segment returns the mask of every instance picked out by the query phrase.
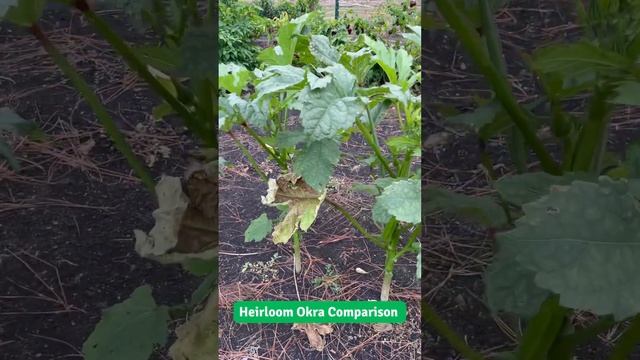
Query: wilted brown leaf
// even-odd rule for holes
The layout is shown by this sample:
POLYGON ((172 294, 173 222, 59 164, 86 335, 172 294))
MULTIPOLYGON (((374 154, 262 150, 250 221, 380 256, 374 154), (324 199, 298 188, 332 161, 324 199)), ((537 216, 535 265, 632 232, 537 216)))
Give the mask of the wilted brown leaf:
POLYGON ((299 330, 305 332, 309 340, 310 344, 312 348, 318 351, 323 351, 325 344, 326 344, 323 336, 332 333, 333 329, 331 325, 325 324, 294 324, 292 328, 294 330, 299 330))

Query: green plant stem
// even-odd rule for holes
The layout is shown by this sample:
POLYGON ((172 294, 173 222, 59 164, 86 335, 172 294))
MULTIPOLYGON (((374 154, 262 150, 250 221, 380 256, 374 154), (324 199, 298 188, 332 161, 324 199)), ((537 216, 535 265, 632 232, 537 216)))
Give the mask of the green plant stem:
POLYGON ((640 315, 636 315, 631 322, 629 326, 622 335, 614 348, 609 360, 626 360, 630 358, 631 354, 635 349, 637 344, 640 343, 640 315))
POLYGON ((405 158, 401 164, 399 169, 398 170, 398 177, 405 177, 409 175, 411 169, 411 165, 413 157, 411 152, 408 152, 405 154, 405 158))
POLYGON ((248 160, 251 165, 265 183, 268 179, 268 176, 262 171, 257 162, 250 152, 236 137, 233 131, 229 131, 229 134, 238 148, 240 149, 243 154, 248 160))
POLYGON ((390 177, 396 178, 396 175, 391 168, 389 164, 383 155, 380 147, 376 145, 374 140, 364 125, 360 120, 356 120, 356 124, 363 136, 368 145, 372 148, 376 157, 380 162, 383 167, 390 177))
POLYGON ((301 255, 300 248, 301 242, 300 235, 299 231, 295 231, 293 235, 293 239, 294 259, 294 265, 295 273, 297 274, 301 273, 302 266, 301 263, 301 255))
POLYGON ((280 168, 285 172, 288 168, 286 161, 284 161, 274 149, 265 143, 261 136, 246 123, 242 123, 243 128, 246 130, 249 135, 253 137, 271 158, 277 162, 280 168))
POLYGON ((365 106, 366 111, 367 115, 368 122, 371 129, 372 136, 375 144, 378 146, 379 146, 379 141, 376 130, 375 129, 375 125, 369 109, 368 106, 365 106))
MULTIPOLYGON (((83 0, 76 1, 76 7, 82 11, 87 19, 101 36, 104 37, 126 62, 130 68, 138 74, 159 95, 178 113, 189 128, 196 129, 196 131, 204 136, 203 140, 206 147, 217 147, 217 138, 213 132, 210 136, 206 136, 208 129, 196 121, 194 114, 183 104, 151 74, 146 65, 122 39, 119 35, 114 32, 108 24, 87 7, 78 6, 77 4, 86 2, 83 0)), ((211 119, 212 123, 215 120, 211 119)))
POLYGON ((448 341, 451 346, 463 356, 466 360, 483 360, 483 356, 476 352, 452 329, 447 324, 426 301, 423 300, 421 306, 421 312, 423 319, 448 341))
POLYGON ((579 139, 574 152, 575 156, 573 165, 572 167, 574 171, 579 171, 599 173, 600 169, 602 155, 605 147, 608 134, 608 128, 612 106, 608 102, 608 95, 612 92, 606 89, 597 88, 592 98, 589 109, 587 121, 580 133, 579 139))
POLYGON ((369 233, 349 212, 340 205, 329 198, 325 198, 325 201, 333 207, 345 217, 352 225, 358 231, 367 239, 380 248, 385 250, 385 245, 379 238, 379 237, 369 233))
POLYGON ((530 116, 517 101, 506 78, 500 73, 492 63, 487 51, 479 35, 466 17, 457 7, 456 2, 448 0, 435 0, 439 10, 447 22, 456 33, 464 47, 474 61, 480 71, 492 85, 497 97, 500 101, 512 120, 522 133, 525 140, 536 154, 545 172, 559 176, 563 172, 548 152, 530 124, 530 116))
POLYGON ((155 183, 147 168, 136 156, 113 120, 107 110, 98 97, 81 76, 59 51, 42 30, 38 24, 34 24, 30 29, 33 35, 39 40, 46 52, 50 55, 54 62, 63 73, 72 83, 94 112, 117 149, 125 158, 135 173, 151 193, 155 195, 155 183))
POLYGON ((386 247, 385 250, 385 256, 386 254, 383 276, 383 283, 382 281, 380 300, 383 301, 388 301, 390 294, 393 275, 393 271, 397 258, 396 256, 397 248, 400 236, 398 228, 398 222, 395 218, 391 218, 384 228, 383 235, 383 239, 386 247))
POLYGON ((412 246, 415 241, 420 234, 422 229, 421 224, 418 224, 410 235, 408 239, 406 244, 401 248, 401 250, 396 253, 396 260, 400 258, 406 253, 412 250, 412 246))

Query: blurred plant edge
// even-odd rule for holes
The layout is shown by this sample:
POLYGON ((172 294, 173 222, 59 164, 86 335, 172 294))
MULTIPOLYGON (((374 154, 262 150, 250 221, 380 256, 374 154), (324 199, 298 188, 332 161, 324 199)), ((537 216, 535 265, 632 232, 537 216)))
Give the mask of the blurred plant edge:
MULTIPOLYGON (((131 298, 106 310, 94 331, 84 343, 83 353, 87 359, 148 359, 156 346, 163 346, 169 337, 168 324, 173 319, 185 318, 187 314, 194 313, 190 320, 177 330, 178 338, 169 351, 173 359, 191 359, 217 353, 217 313, 216 309, 217 275, 217 128, 214 115, 216 93, 212 81, 216 68, 207 61, 215 56, 215 47, 206 45, 214 40, 211 11, 202 16, 197 10, 197 1, 156 2, 160 7, 151 12, 142 1, 130 6, 117 0, 105 2, 106 6, 122 7, 132 18, 150 26, 163 38, 163 45, 158 47, 145 47, 143 52, 133 49, 102 19, 94 13, 89 3, 82 0, 73 1, 71 5, 81 12, 98 33, 103 36, 134 72, 144 80, 166 103, 165 107, 179 116, 190 131, 200 139, 203 149, 186 174, 184 186, 180 178, 164 177, 156 186, 149 172, 133 152, 103 104, 82 77, 50 41, 37 23, 47 2, 43 0, 1 0, 0 5, 0 19, 25 27, 37 38, 57 66, 69 79, 95 113, 116 146, 152 193, 157 195, 160 207, 153 213, 157 224, 148 235, 141 231, 136 231, 136 249, 143 255, 164 263, 181 263, 185 269, 203 278, 202 285, 193 293, 191 303, 170 307, 156 305, 149 286, 143 286, 134 291, 131 298), (166 56, 153 58, 158 63, 174 65, 166 68, 167 75, 149 66, 143 56, 150 54, 166 56), (176 225, 168 233, 162 226, 168 224, 176 225), (209 56, 212 49, 214 56, 209 56)), ((0 117, 0 128, 20 135, 32 132, 33 125, 3 107, 0 117)), ((6 151, 5 143, 0 143, 2 154, 16 165, 11 153, 6 151)), ((70 2, 58 0, 59 5, 70 2)))
MULTIPOLYGON (((464 219, 495 232, 496 252, 485 274, 486 302, 493 315, 505 312, 519 315, 527 324, 515 350, 501 355, 510 359, 572 359, 578 347, 594 339, 602 332, 626 320, 631 322, 613 349, 609 359, 627 359, 640 339, 640 305, 632 300, 640 289, 633 278, 640 269, 635 258, 640 240, 637 236, 640 223, 638 142, 628 144, 626 156, 620 158, 606 149, 610 120, 616 105, 638 106, 637 96, 631 95, 640 85, 640 2, 594 0, 575 3, 584 33, 579 41, 554 44, 536 50, 525 59, 537 77, 544 95, 529 103, 518 103, 507 80, 506 69, 494 21, 494 13, 505 1, 459 1, 437 0, 433 3, 447 26, 454 32, 465 50, 493 90, 493 98, 479 99, 477 111, 454 116, 446 120, 477 135, 484 144, 497 135, 506 136, 511 157, 518 174, 498 177, 486 147, 481 148, 482 169, 496 193, 482 196, 468 196, 431 185, 424 190, 426 217, 439 213, 464 219), (569 318, 575 310, 587 311, 599 316, 600 321, 578 328, 573 326, 569 318), (563 105, 578 95, 587 97, 585 116, 579 117, 566 111, 563 105), (530 152, 537 154, 541 170, 529 172, 530 152), (549 141, 559 145, 561 152, 559 156, 551 156, 546 145, 549 141), (539 129, 544 126, 550 130, 543 137, 539 129)), ((422 309, 426 321, 447 339, 456 350, 468 358, 481 359, 485 357, 470 348, 425 302, 422 309)))

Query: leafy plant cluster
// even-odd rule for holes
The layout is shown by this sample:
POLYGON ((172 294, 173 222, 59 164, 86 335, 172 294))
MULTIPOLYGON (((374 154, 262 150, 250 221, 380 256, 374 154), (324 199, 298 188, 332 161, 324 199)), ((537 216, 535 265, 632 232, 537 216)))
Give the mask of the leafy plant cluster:
MULTIPOLYGON (((135 231, 136 249, 141 255, 165 264, 178 263, 193 274, 202 277, 202 282, 188 303, 172 306, 158 305, 153 298, 151 287, 146 285, 136 289, 128 299, 105 310, 101 320, 84 344, 82 351, 86 359, 119 359, 148 360, 156 347, 165 345, 169 337, 169 322, 188 317, 188 321, 176 329, 176 339, 169 349, 169 356, 175 360, 210 358, 217 350, 217 126, 215 122, 217 90, 214 85, 217 68, 210 60, 217 58, 214 4, 210 2, 203 13, 201 3, 195 0, 112 0, 104 2, 109 6, 124 10, 140 27, 151 27, 162 38, 159 43, 131 47, 92 9, 92 3, 84 0, 56 0, 51 2, 66 4, 80 12, 97 34, 105 39, 122 59, 164 102, 153 110, 156 117, 177 116, 200 142, 200 160, 189 173, 184 184, 179 178, 164 176, 157 184, 146 167, 133 152, 113 119, 94 91, 40 27, 39 18, 47 4, 47 0, 0 0, 0 19, 25 28, 36 38, 53 61, 91 108, 113 142, 159 204, 153 214, 157 225, 148 233, 135 231)), ((0 112, 0 128, 25 133, 30 127, 12 111, 3 108, 0 112)))
POLYGON ((218 39, 219 53, 219 62, 226 63, 238 63, 252 69, 257 65, 256 57, 260 50, 255 41, 265 32, 269 23, 269 17, 262 15, 259 7, 251 3, 235 0, 226 0, 219 3, 219 35, 218 39))
MULTIPOLYGON (((632 0, 576 2, 585 35, 576 41, 553 44, 538 49, 527 59, 544 93, 541 97, 528 103, 518 103, 509 83, 494 18, 495 2, 435 0, 438 10, 492 88, 495 96, 481 101, 475 112, 454 116, 448 120, 475 132, 483 143, 497 136, 506 136, 517 174, 499 177, 494 173, 492 159, 484 147, 481 151, 482 164, 495 191, 494 196, 470 197, 432 186, 425 190, 427 213, 438 211, 468 219, 497 232, 495 254, 485 273, 486 303, 493 313, 505 312, 515 314, 525 321, 526 326, 515 350, 502 355, 508 359, 572 359, 577 348, 593 339, 602 332, 624 321, 631 321, 611 352, 610 359, 628 359, 640 340, 640 304, 636 300, 640 290, 636 275, 640 269, 636 257, 640 244, 639 146, 631 143, 623 157, 608 151, 607 144, 612 113, 619 106, 640 106, 640 37, 637 25, 640 2, 632 0), (599 321, 577 329, 570 320, 576 311, 587 311, 599 316, 599 321), (566 110, 579 99, 584 99, 584 111, 582 115, 566 110), (560 155, 552 156, 548 149, 549 141, 561 149, 560 155), (532 153, 540 163, 535 166, 529 164, 532 153), (542 129, 548 129, 551 135, 543 137, 542 129)), ((427 303, 423 303, 423 314, 428 322, 448 339, 453 346, 468 359, 483 359, 456 335, 427 303)))
POLYGON ((408 0, 396 1, 388 0, 385 4, 377 9, 371 21, 371 25, 377 33, 391 35, 403 32, 408 26, 417 26, 421 20, 420 10, 417 8, 416 1, 408 0))
MULTIPOLYGON (((238 64, 221 64, 219 68, 219 83, 224 92, 219 99, 220 108, 219 127, 233 138, 255 170, 268 185, 268 191, 262 198, 261 203, 281 209, 279 219, 271 219, 265 214, 252 221, 245 234, 245 241, 258 241, 270 235, 275 244, 293 242, 295 271, 300 272, 302 268, 300 245, 304 233, 312 226, 323 203, 330 205, 343 215, 362 235, 384 251, 387 256, 381 294, 381 300, 388 300, 395 261, 407 253, 419 253, 420 213, 420 196, 419 175, 413 160, 420 157, 420 98, 411 91, 420 79, 420 72, 412 70, 415 59, 402 48, 397 49, 363 34, 358 41, 363 46, 355 51, 334 47, 328 37, 311 33, 309 26, 310 15, 306 14, 282 25, 277 34, 277 45, 263 50, 258 58, 262 64, 252 72, 238 64), (328 185, 342 154, 341 145, 358 133, 370 148, 367 160, 375 171, 370 183, 357 186, 377 199, 369 218, 376 224, 377 232, 372 234, 351 213, 329 198, 328 185), (280 173, 271 178, 261 170, 253 156, 234 136, 241 129, 249 134, 260 146, 266 155, 280 167, 280 173), (390 109, 394 110, 396 124, 401 134, 387 138, 380 136, 380 124, 390 109), (366 86, 366 76, 376 64, 385 72, 384 85, 366 86), (298 121, 292 121, 292 115, 297 115, 298 121)), ((419 28, 412 35, 420 36, 419 28)))
POLYGON ((291 18, 296 18, 305 14, 313 12, 319 8, 319 0, 298 0, 294 1, 286 0, 258 0, 256 3, 260 10, 260 15, 269 19, 281 18, 285 13, 291 18))

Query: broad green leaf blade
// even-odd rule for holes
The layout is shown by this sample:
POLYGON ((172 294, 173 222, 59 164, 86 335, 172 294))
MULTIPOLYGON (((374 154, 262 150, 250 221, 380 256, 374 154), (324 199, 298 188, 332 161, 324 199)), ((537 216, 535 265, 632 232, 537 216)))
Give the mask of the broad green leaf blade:
POLYGON ((265 212, 257 218, 251 221, 249 227, 245 230, 244 237, 245 237, 244 242, 258 242, 263 240, 272 230, 273 225, 271 220, 270 220, 265 212))
POLYGON ((420 181, 413 179, 396 181, 384 188, 381 195, 377 196, 373 210, 375 218, 383 221, 377 221, 382 223, 386 222, 383 214, 387 214, 394 217, 399 221, 415 224, 421 223, 421 204, 420 181))
POLYGON ((598 184, 576 180, 569 186, 553 186, 549 194, 534 202, 525 204, 523 208, 525 215, 516 221, 516 228, 498 236, 498 251, 514 256, 521 265, 535 273, 535 283, 539 287, 560 295, 560 304, 569 308, 587 310, 599 315, 611 314, 618 320, 640 313, 640 304, 636 300, 640 295, 640 284, 638 280, 640 248, 640 207, 637 200, 629 193, 629 185, 625 182, 616 182, 603 176, 598 184))
POLYGON ((332 47, 330 41, 326 36, 322 35, 312 35, 310 45, 310 51, 319 62, 323 64, 328 66, 333 65, 338 62, 339 56, 337 50, 332 47))
POLYGON ((314 140, 332 139, 337 135, 339 131, 349 129, 354 123, 356 119, 364 110, 363 106, 355 95, 355 77, 351 74, 341 65, 337 65, 332 67, 323 69, 323 71, 333 74, 331 83, 323 88, 308 91, 306 95, 302 100, 301 118, 304 131, 307 134, 314 140))
POLYGON ((626 70, 631 64, 631 60, 624 57, 616 53, 608 51, 588 42, 580 42, 580 43, 556 45, 543 48, 537 51, 534 57, 533 62, 534 68, 544 73, 559 72, 567 72, 572 73, 581 72, 587 69, 593 71, 604 69, 619 69, 626 70))
POLYGON ((408 28, 412 31, 409 33, 403 33, 402 36, 409 41, 413 42, 416 46, 421 46, 422 42, 421 37, 422 32, 422 28, 419 26, 408 26, 408 28))
POLYGON ((257 100, 265 96, 282 91, 299 84, 304 81, 306 77, 304 69, 288 65, 284 66, 271 66, 265 69, 263 76, 264 76, 257 84, 256 86, 257 100))
POLYGON ((367 75, 374 64, 373 57, 370 50, 366 48, 363 48, 356 52, 345 52, 341 55, 340 59, 340 63, 349 71, 356 76, 358 83, 362 83, 366 80, 367 75))
POLYGON ((335 141, 331 139, 323 139, 325 140, 313 141, 300 151, 295 160, 293 166, 295 173, 303 177, 304 181, 315 190, 321 192, 327 184, 340 157, 340 151, 339 144, 335 141))
POLYGON ((486 196, 474 197, 457 193, 440 188, 432 187, 427 187, 423 194, 425 198, 425 210, 427 213, 437 211, 443 211, 446 215, 456 216, 487 226, 497 228, 505 226, 508 222, 504 209, 501 207, 493 197, 486 196))
POLYGON ((245 88, 252 77, 252 72, 247 69, 243 66, 234 64, 224 64, 222 63, 218 65, 219 87, 237 95, 241 95, 242 90, 245 88))
POLYGON ((296 35, 299 30, 300 26, 294 23, 288 23, 279 28, 278 35, 278 45, 264 50, 259 55, 257 59, 268 65, 289 65, 292 63, 297 41, 296 35))
POLYGON ((273 242, 277 244, 282 243, 287 243, 288 241, 298 229, 307 231, 316 219, 318 211, 326 195, 326 191, 318 192, 305 183, 301 177, 291 173, 280 176, 278 179, 269 179, 268 184, 269 188, 266 196, 262 196, 262 203, 270 206, 279 207, 286 204, 286 214, 283 220, 275 226, 272 236, 273 242))
POLYGON ((386 46, 382 41, 378 40, 374 40, 365 35, 365 44, 375 53, 374 59, 378 65, 382 68, 391 83, 397 83, 398 79, 396 72, 396 54, 394 50, 386 46))
POLYGON ((276 137, 276 145, 282 148, 293 147, 300 143, 304 141, 308 137, 301 131, 281 131, 276 137))
POLYGON ((102 318, 92 333, 83 345, 83 352, 86 360, 110 360, 117 359, 140 360, 148 360, 155 346, 163 346, 167 340, 169 315, 168 310, 165 306, 157 306, 153 298, 151 287, 146 285, 136 289, 128 299, 104 311, 102 318))
POLYGON ((549 193, 550 187, 554 185, 568 185, 577 180, 594 182, 598 180, 589 174, 581 173, 568 173, 561 176, 556 176, 541 172, 529 173, 504 177, 498 180, 495 184, 495 188, 505 200, 518 206, 534 201, 549 193))
POLYGON ((485 278, 486 286, 485 291, 489 308, 495 313, 502 311, 513 313, 525 318, 530 318, 535 315, 542 303, 548 298, 551 293, 547 290, 541 289, 534 282, 534 273, 520 265, 515 259, 508 254, 502 254, 494 258, 492 262, 487 269, 485 278))

